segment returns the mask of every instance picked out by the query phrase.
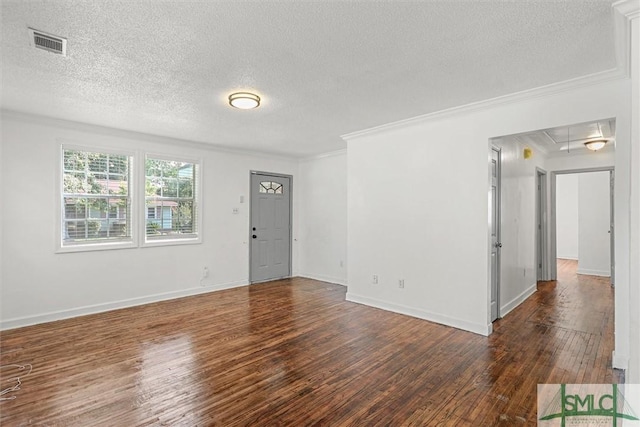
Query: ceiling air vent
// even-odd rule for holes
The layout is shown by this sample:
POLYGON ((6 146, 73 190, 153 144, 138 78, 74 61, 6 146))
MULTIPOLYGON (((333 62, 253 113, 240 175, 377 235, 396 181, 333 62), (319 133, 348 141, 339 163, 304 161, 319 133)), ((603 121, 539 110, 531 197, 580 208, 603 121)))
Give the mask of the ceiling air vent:
POLYGON ((44 32, 29 28, 30 39, 30 43, 37 48, 39 48, 53 53, 60 54, 66 57, 66 48, 67 40, 61 37, 55 36, 44 32))

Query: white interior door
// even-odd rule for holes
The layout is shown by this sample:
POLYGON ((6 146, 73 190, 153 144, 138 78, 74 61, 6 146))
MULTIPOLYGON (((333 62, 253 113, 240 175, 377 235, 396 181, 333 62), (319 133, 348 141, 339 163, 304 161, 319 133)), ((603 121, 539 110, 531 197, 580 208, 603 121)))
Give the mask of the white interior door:
POLYGON ((491 322, 499 318, 499 297, 500 275, 500 253, 502 245, 500 241, 500 171, 501 153, 500 149, 492 148, 491 167, 491 184, 490 191, 491 195, 490 210, 491 250, 491 298, 490 302, 491 322))
POLYGON ((259 282, 291 276, 291 199, 290 195, 291 183, 291 177, 256 173, 251 174, 251 208, 250 241, 250 282, 259 282))

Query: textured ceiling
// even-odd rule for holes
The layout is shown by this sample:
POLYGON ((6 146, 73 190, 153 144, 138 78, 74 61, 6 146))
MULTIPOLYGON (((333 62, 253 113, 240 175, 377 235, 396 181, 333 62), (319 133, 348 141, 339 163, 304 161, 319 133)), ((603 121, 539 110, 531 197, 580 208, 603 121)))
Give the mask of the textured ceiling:
POLYGON ((511 140, 516 141, 540 151, 545 155, 553 157, 559 156, 578 155, 588 153, 594 153, 585 147, 584 143, 591 140, 600 139, 606 139, 608 142, 603 151, 615 150, 616 124, 615 119, 606 119, 593 122, 574 124, 548 129, 543 129, 537 131, 503 137, 507 140, 511 140))
POLYGON ((615 68, 613 20, 610 1, 567 0, 375 2, 244 1, 220 2, 6 1, 2 0, 2 107, 7 109, 237 148, 297 156, 305 156, 345 148, 340 135, 452 107, 615 68), (27 26, 68 38, 67 58, 30 47, 27 26), (264 99, 258 110, 240 111, 228 107, 225 96, 237 89, 252 89, 264 99))

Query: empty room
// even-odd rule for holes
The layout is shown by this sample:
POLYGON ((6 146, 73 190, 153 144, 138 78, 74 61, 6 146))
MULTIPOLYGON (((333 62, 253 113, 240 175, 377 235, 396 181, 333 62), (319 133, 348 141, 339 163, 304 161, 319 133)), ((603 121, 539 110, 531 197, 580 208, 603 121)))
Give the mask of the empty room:
POLYGON ((640 415, 634 394, 640 377, 640 0, 392 1, 31 1, 1 0, 0 177, 0 426, 467 426, 566 425, 594 415, 582 407, 574 410, 568 397, 580 400, 579 387, 606 383, 615 403, 597 413, 613 425, 631 425, 640 415))

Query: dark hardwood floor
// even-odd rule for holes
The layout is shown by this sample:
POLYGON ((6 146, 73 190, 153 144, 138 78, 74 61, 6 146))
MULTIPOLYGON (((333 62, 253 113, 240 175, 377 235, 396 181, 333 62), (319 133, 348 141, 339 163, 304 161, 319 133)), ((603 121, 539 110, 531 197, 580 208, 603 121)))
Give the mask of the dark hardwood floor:
MULTIPOLYGON (((496 324, 492 336, 486 337, 345 301, 345 287, 301 278, 272 282, 2 332, 0 338, 1 365, 32 363, 34 371, 25 379, 14 400, 0 401, 1 426, 370 426, 493 426, 536 425, 536 384, 541 383, 602 383, 623 382, 621 372, 610 369, 613 346, 613 291, 607 279, 575 275, 575 262, 560 262, 558 282, 539 282, 538 292, 496 324)), ((9 372, 4 368, 3 390, 9 372)))

